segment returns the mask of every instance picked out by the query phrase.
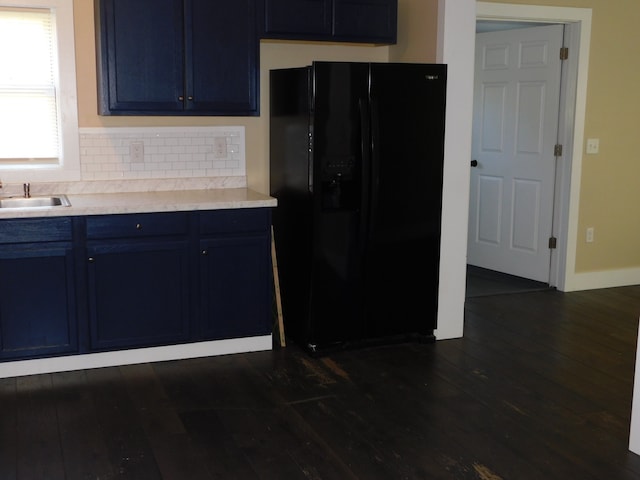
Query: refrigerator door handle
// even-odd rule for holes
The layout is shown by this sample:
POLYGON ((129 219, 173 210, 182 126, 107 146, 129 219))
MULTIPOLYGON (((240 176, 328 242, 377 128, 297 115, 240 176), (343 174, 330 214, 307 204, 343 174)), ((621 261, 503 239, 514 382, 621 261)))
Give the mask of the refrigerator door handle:
POLYGON ((371 190, 369 203, 370 207, 368 220, 369 228, 369 236, 371 236, 375 230, 375 222, 378 204, 380 173, 380 143, 379 120, 379 104, 374 98, 370 98, 370 142, 368 148, 370 152, 370 186, 371 190))

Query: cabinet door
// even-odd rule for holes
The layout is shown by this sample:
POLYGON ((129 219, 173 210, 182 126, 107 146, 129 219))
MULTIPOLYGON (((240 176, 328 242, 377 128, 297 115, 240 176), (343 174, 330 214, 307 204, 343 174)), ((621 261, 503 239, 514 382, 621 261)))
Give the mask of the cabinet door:
POLYGON ((203 339, 218 339, 271 334, 272 329, 271 320, 272 313, 271 304, 272 293, 269 248, 269 237, 264 235, 227 237, 201 241, 201 289, 202 307, 201 334, 203 339))
POLYGON ((328 38, 332 35, 332 0, 265 0, 264 25, 265 36, 271 36, 275 38, 306 38, 310 36, 328 38))
POLYGON ((259 115, 259 71, 258 62, 259 48, 257 0, 215 1, 211 0, 99 0, 99 98, 100 114, 177 115, 259 115))
POLYGON ((70 243, 54 243, 3 245, 0 254, 0 360, 17 359, 77 352, 78 346, 77 321, 75 301, 73 255, 70 243))
POLYGON ((259 70, 258 63, 259 45, 256 0, 213 1, 209 0, 186 0, 186 38, 187 110, 214 114, 257 115, 259 111, 258 98, 258 80, 259 70))
POLYGON ((262 36, 266 38, 353 42, 389 44, 396 44, 397 20, 397 0, 264 0, 265 11, 262 36))
POLYGON ((99 82, 99 114, 148 113, 156 111, 179 112, 183 110, 184 84, 184 17, 182 0, 100 0, 99 11, 99 82))
POLYGON ((157 345, 178 343, 187 340, 189 331, 189 300, 188 293, 189 283, 188 250, 187 242, 180 241, 170 242, 125 241, 90 243, 88 250, 88 278, 91 345, 93 349, 114 349, 124 347, 157 345))
POLYGON ((334 0, 334 18, 333 35, 336 40, 351 41, 358 41, 391 44, 396 44, 397 22, 397 0, 334 0))

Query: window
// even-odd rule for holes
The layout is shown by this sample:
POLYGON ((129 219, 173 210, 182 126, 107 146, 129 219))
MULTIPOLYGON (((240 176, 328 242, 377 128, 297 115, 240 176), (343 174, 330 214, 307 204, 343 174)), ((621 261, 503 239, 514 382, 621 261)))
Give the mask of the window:
POLYGON ((34 0, 12 0, 10 5, 4 0, 0 0, 0 95, 0 179, 8 182, 80 180, 76 93, 75 56, 73 29, 73 0, 39 0, 36 8, 34 0))

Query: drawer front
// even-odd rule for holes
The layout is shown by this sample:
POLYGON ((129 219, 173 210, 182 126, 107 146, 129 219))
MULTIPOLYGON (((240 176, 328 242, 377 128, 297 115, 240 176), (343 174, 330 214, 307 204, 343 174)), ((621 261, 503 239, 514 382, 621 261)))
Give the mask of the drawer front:
POLYGON ((86 222, 87 239, 124 238, 159 236, 185 235, 188 233, 189 217, 187 213, 179 212, 171 213, 129 214, 121 215, 104 215, 87 217, 86 222))
POLYGON ((200 213, 200 233, 205 235, 212 234, 230 233, 257 232, 267 231, 270 226, 270 208, 256 208, 254 209, 238 209, 207 211, 200 213))
POLYGON ((56 217, 54 218, 44 218, 12 219, 0 220, 0 244, 17 243, 46 242, 53 241, 70 241, 72 237, 71 217, 56 217))

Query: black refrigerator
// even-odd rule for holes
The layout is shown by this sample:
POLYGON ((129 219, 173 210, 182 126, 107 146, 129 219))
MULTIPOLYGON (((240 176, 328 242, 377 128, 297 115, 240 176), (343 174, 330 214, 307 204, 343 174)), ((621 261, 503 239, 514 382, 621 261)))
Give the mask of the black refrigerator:
POLYGON ((433 341, 437 315, 445 116, 446 64, 315 62, 310 66, 270 71, 270 193, 279 201, 272 215, 283 319, 286 335, 311 353, 319 355, 339 349, 403 341, 433 341))

